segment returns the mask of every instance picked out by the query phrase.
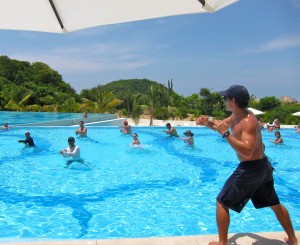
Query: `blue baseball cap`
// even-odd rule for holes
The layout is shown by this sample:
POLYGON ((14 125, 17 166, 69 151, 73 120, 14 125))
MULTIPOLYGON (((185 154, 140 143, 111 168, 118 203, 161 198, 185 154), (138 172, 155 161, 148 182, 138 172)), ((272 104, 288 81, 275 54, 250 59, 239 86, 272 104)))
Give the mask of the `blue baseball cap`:
POLYGON ((218 94, 221 96, 230 96, 237 99, 242 100, 247 100, 247 102, 250 98, 248 90, 243 86, 241 85, 231 85, 227 90, 221 91, 218 94))

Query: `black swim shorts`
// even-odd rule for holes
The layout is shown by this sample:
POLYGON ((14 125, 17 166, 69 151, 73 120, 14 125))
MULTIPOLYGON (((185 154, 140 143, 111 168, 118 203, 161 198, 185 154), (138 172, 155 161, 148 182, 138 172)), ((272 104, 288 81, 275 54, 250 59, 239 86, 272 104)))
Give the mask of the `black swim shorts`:
POLYGON ((250 199, 255 207, 256 208, 260 208, 272 206, 279 204, 279 199, 274 188, 273 167, 266 157, 259 160, 241 162, 231 176, 227 180, 217 198, 218 202, 222 203, 225 206, 239 213, 250 199))

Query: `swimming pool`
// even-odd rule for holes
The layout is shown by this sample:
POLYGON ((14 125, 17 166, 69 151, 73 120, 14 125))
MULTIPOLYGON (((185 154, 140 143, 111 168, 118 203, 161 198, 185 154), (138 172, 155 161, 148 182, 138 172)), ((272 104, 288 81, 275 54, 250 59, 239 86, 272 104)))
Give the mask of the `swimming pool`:
MULTIPOLYGON (((237 165, 237 160, 235 154, 226 141, 216 133, 202 127, 190 128, 195 135, 195 148, 187 147, 180 139, 168 137, 163 133, 161 127, 134 127, 133 132, 138 132, 142 147, 131 147, 132 137, 120 134, 118 127, 88 127, 88 138, 76 138, 76 144, 80 146, 82 157, 86 164, 75 163, 66 168, 65 159, 57 152, 67 146, 67 138, 74 135, 75 127, 28 127, 0 130, 0 232, 0 240, 49 239, 99 239, 199 235, 218 233, 215 221, 215 198, 227 178, 237 165), (30 130, 37 148, 26 148, 16 140, 24 138, 24 130, 30 130)), ((281 133, 285 143, 281 145, 274 145, 268 141, 274 138, 274 133, 263 132, 263 137, 266 148, 266 153, 271 159, 276 170, 274 174, 277 191, 282 202, 289 210, 295 230, 300 230, 300 192, 299 169, 300 135, 291 129, 282 129, 281 133)), ((246 232, 283 231, 269 208, 255 210, 250 201, 240 215, 231 211, 232 217, 229 232, 246 232)), ((181 136, 188 127, 177 127, 178 132, 181 136)))
POLYGON ((8 111, 0 111, 0 119, 1 119, 0 123, 8 122, 9 126, 24 124, 34 123, 39 122, 45 122, 58 120, 71 119, 78 118, 82 118, 82 113, 65 113, 45 112, 18 112, 12 111, 14 112, 8 111))

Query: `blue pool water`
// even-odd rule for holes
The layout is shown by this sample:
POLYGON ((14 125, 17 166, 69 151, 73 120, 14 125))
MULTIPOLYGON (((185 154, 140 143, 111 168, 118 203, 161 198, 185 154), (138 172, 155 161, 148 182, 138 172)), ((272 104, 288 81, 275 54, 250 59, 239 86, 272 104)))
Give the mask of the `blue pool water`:
POLYGON ((64 113, 44 112, 16 112, 4 111, 0 111, 0 123, 2 126, 4 122, 7 122, 9 126, 24 124, 34 123, 39 122, 45 122, 59 120, 69 119, 82 118, 82 113, 64 113))
MULTIPOLYGON (((215 198, 227 178, 237 165, 237 158, 227 142, 216 133, 202 127, 190 128, 195 134, 195 148, 186 147, 181 139, 168 137, 162 131, 162 127, 133 127, 133 131, 138 133, 143 147, 131 147, 132 137, 120 134, 118 127, 89 127, 87 139, 76 137, 76 144, 80 146, 82 157, 86 164, 75 163, 68 167, 58 151, 67 147, 67 138, 74 135, 75 127, 26 127, 0 130, 0 240, 49 239, 99 239, 198 235, 218 233, 215 221, 215 198), (30 130, 37 148, 24 148, 23 143, 17 143, 18 139, 24 139, 24 130, 30 130)), ((300 183, 299 179, 300 135, 291 129, 282 129, 281 133, 285 143, 281 145, 275 145, 268 141, 274 138, 274 133, 263 132, 263 139, 266 146, 266 153, 271 159, 276 170, 274 174, 277 192, 282 202, 289 210, 295 230, 300 230, 300 183)), ((240 215, 233 212, 229 232, 242 232, 283 231, 270 208, 256 210, 250 201, 240 215)), ((177 127, 178 132, 181 136, 187 127, 177 127)))

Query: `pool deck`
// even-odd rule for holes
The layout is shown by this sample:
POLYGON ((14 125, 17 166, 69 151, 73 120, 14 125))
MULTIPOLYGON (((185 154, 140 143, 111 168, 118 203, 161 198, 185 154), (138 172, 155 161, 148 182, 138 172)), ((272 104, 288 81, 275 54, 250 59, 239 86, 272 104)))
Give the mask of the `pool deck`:
MULTIPOLYGON (((0 241, 0 245, 65 245, 207 245, 211 241, 217 241, 218 237, 217 235, 204 235, 202 236, 185 236, 173 237, 151 238, 144 238, 122 239, 96 240, 68 240, 60 241, 32 240, 24 242, 19 242, 3 243, 0 241)), ((282 245, 287 244, 282 240, 287 235, 283 232, 267 232, 263 233, 242 233, 230 234, 228 244, 231 245, 282 245)), ((300 242, 300 231, 296 231, 296 236, 300 242)))
MULTIPOLYGON (((195 127, 196 127, 196 122, 194 121, 175 120, 158 120, 154 119, 153 122, 153 126, 165 126, 167 122, 171 123, 171 125, 176 127, 176 126, 195 127)), ((135 123, 132 119, 128 118, 129 119, 121 118, 119 119, 123 120, 127 120, 130 125, 133 126, 149 126, 150 120, 148 119, 140 119, 137 125, 135 123)), ((293 128, 297 125, 282 125, 282 124, 280 125, 281 129, 286 128, 293 128)), ((266 129, 266 124, 265 127, 266 129)))

